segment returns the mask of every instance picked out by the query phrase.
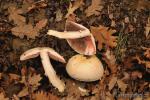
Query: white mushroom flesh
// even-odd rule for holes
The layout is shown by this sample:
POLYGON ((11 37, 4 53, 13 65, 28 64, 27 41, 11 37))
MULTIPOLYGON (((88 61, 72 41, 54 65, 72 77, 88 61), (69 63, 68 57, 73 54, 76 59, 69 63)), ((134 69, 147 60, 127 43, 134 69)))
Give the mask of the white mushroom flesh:
POLYGON ((71 47, 77 52, 80 54, 88 55, 92 55, 96 54, 96 48, 95 41, 93 36, 87 28, 82 25, 79 24, 71 21, 67 21, 65 26, 65 30, 64 32, 60 32, 53 30, 49 30, 47 34, 63 39, 67 39, 67 41, 70 46, 71 47))
POLYGON ((59 92, 63 92, 65 88, 65 85, 59 78, 56 74, 55 69, 54 71, 53 67, 50 62, 49 57, 55 60, 65 63, 65 59, 56 52, 51 48, 45 47, 36 47, 38 48, 34 48, 29 50, 25 52, 20 56, 20 60, 25 60, 36 57, 40 55, 42 62, 45 72, 45 73, 47 76, 49 80, 52 84, 54 87, 58 88, 59 92))

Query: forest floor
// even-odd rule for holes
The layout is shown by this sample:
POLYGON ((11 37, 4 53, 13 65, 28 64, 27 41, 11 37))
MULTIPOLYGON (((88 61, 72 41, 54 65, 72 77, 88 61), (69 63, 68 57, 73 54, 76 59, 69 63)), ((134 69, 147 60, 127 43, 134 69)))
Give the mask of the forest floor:
POLYGON ((8 99, 17 100, 150 100, 150 0, 70 0, 0 0, 0 100, 10 100, 8 99), (66 62, 73 56, 77 54, 69 45, 65 39, 59 39, 55 37, 47 35, 48 30, 64 31, 66 20, 70 20, 80 24, 88 28, 94 36, 97 49, 96 56, 102 61, 104 68, 104 74, 101 80, 94 82, 80 82, 70 77, 67 73, 65 69, 66 64, 51 60, 53 66, 58 75, 65 83, 66 87, 64 92, 60 93, 57 89, 53 87, 46 76, 45 76, 40 57, 35 58, 24 61, 20 61, 20 55, 24 52, 35 47, 48 47, 52 48, 65 58, 66 62))

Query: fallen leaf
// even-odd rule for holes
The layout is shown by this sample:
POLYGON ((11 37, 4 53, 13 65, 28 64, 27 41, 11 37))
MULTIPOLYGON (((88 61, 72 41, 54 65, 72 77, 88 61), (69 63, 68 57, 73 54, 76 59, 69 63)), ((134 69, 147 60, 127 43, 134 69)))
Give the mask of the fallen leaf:
POLYGON ((40 91, 37 92, 33 94, 34 98, 34 100, 58 100, 60 99, 56 96, 50 93, 47 93, 42 91, 38 92, 40 91))
POLYGON ((135 59, 138 61, 138 64, 145 64, 146 68, 150 68, 150 61, 141 60, 139 56, 136 55, 135 59))
POLYGON ((106 93, 106 99, 104 100, 115 100, 114 97, 110 92, 111 91, 107 92, 106 93))
POLYGON ((71 21, 76 22, 76 15, 74 14, 72 14, 67 17, 67 21, 71 21))
POLYGON ((20 15, 21 14, 24 12, 20 9, 18 9, 14 6, 16 5, 11 5, 8 9, 9 16, 9 20, 12 21, 13 19, 14 24, 19 25, 24 25, 26 21, 25 19, 26 18, 20 15))
POLYGON ((142 47, 143 50, 147 50, 144 52, 144 56, 149 59, 150 59, 150 48, 144 47, 142 47))
POLYGON ((65 17, 66 18, 70 15, 74 13, 74 11, 80 7, 82 4, 83 6, 83 0, 75 0, 73 4, 71 2, 68 9, 68 12, 65 17))
POLYGON ((58 22, 62 20, 63 14, 61 11, 61 9, 58 9, 56 12, 56 19, 55 17, 56 22, 58 22))
POLYGON ((125 59, 124 57, 123 63, 126 68, 131 68, 133 65, 132 61, 134 60, 133 57, 126 57, 125 59))
POLYGON ((129 26, 129 32, 132 32, 136 29, 132 26, 134 25, 129 24, 128 28, 129 26))
POLYGON ((133 0, 133 2, 130 1, 131 8, 135 9, 140 12, 141 10, 148 9, 150 8, 150 1, 146 0, 133 0))
POLYGON ((25 87, 16 95, 19 97, 23 97, 29 95, 29 87, 27 86, 30 85, 31 87, 30 91, 31 90, 33 92, 39 88, 37 87, 41 84, 38 82, 40 82, 42 78, 39 73, 38 75, 36 74, 32 74, 34 75, 29 75, 28 80, 28 85, 26 83, 27 83, 25 79, 25 76, 22 76, 22 80, 20 82, 25 84, 25 87))
POLYGON ((115 22, 113 14, 109 14, 109 18, 111 19, 111 27, 115 27, 116 26, 116 22, 115 22))
POLYGON ((125 23, 129 23, 130 22, 129 17, 125 17, 124 21, 125 23))
POLYGON ((32 77, 30 74, 29 79, 28 81, 31 86, 37 87, 41 84, 39 82, 42 78, 39 73, 37 76, 35 73, 32 77))
POLYGON ((133 99, 134 100, 142 100, 144 99, 140 96, 138 96, 133 99))
POLYGON ((111 73, 116 73, 117 69, 116 58, 115 57, 111 51, 107 49, 107 51, 102 55, 105 57, 101 58, 107 63, 109 68, 111 71, 111 73))
POLYGON ((102 10, 103 7, 102 0, 92 0, 92 3, 91 4, 85 11, 86 16, 88 17, 92 15, 99 15, 101 10, 102 10))
POLYGON ((17 95, 19 97, 23 97, 29 95, 29 91, 27 87, 23 88, 17 95))
POLYGON ((4 93, 1 92, 0 95, 0 100, 9 100, 9 98, 5 98, 4 93))
POLYGON ((91 28, 90 26, 91 32, 95 38, 98 42, 98 49, 101 50, 104 43, 106 46, 107 46, 112 48, 117 46, 117 37, 112 35, 117 31, 107 28, 109 27, 105 27, 100 25, 99 27, 95 27, 91 26, 91 28))
POLYGON ((150 18, 149 16, 147 23, 145 27, 145 34, 146 38, 147 38, 150 32, 150 18))
POLYGON ((127 84, 125 84, 122 80, 118 79, 117 82, 118 86, 122 92, 125 92, 127 88, 127 84))
POLYGON ((36 28, 37 32, 38 31, 44 27, 46 26, 48 20, 47 19, 44 19, 40 20, 37 24, 36 22, 36 26, 33 28, 36 28))
POLYGON ((45 1, 46 0, 40 0, 42 1, 38 1, 33 3, 32 4, 29 8, 28 6, 28 12, 34 9, 43 8, 45 8, 47 5, 45 1))
POLYGON ((15 27, 11 29, 13 35, 18 36, 21 38, 24 38, 24 36, 27 36, 27 38, 35 39, 35 37, 39 35, 39 31, 44 27, 46 26, 47 20, 48 19, 43 19, 41 20, 37 23, 35 27, 32 26, 32 24, 26 24, 18 26, 15 27))
POLYGON ((108 85, 109 90, 111 91, 114 87, 117 81, 117 77, 113 76, 114 77, 111 77, 109 82, 108 85))
POLYGON ((9 76, 10 80, 19 80, 20 78, 20 76, 16 74, 10 73, 9 72, 9 76))
POLYGON ((2 77, 2 73, 0 73, 0 80, 2 77))
POLYGON ((131 78, 135 79, 140 78, 141 80, 142 76, 142 73, 138 71, 133 71, 131 74, 131 78))
POLYGON ((26 37, 31 38, 34 39, 37 35, 38 37, 38 32, 36 32, 36 31, 31 24, 25 24, 27 25, 23 25, 17 26, 11 29, 13 35, 18 36, 21 38, 24 38, 24 36, 28 36, 26 37))

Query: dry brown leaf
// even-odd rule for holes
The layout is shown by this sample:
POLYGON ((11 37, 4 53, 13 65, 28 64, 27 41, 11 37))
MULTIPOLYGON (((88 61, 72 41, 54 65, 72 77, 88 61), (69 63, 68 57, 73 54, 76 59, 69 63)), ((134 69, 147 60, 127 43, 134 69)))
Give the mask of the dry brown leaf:
POLYGON ((133 71, 131 74, 131 78, 135 79, 140 78, 142 78, 142 73, 138 71, 133 71))
POLYGON ((25 19, 26 18, 20 15, 21 14, 24 12, 20 9, 18 9, 14 6, 16 5, 11 5, 8 9, 9 16, 9 20, 12 21, 13 19, 14 24, 19 25, 24 25, 26 21, 25 19))
POLYGON ((126 84, 121 80, 119 79, 117 80, 118 88, 121 88, 119 89, 123 92, 125 92, 127 88, 127 84, 126 84))
POLYGON ((28 12, 34 9, 43 8, 47 6, 46 2, 43 0, 35 2, 29 7, 28 8, 28 12))
POLYGON ((44 19, 42 20, 41 20, 37 23, 35 27, 32 26, 32 24, 26 24, 18 26, 15 27, 11 29, 12 33, 16 36, 19 36, 20 38, 24 38, 24 36, 28 36, 26 37, 29 38, 35 39, 35 37, 39 35, 39 31, 44 27, 46 26, 47 20, 48 19, 44 19))
POLYGON ((92 0, 92 3, 85 11, 86 16, 88 17, 92 15, 99 15, 101 10, 102 10, 103 6, 102 5, 102 0, 92 0))
POLYGON ((116 73, 117 69, 116 59, 112 52, 111 51, 107 49, 107 50, 104 55, 103 53, 103 57, 104 56, 102 59, 107 63, 109 68, 111 71, 111 73, 116 73))
MULTIPOLYGON (((39 83, 42 78, 39 73, 38 75, 35 74, 33 75, 29 75, 28 82, 29 86, 30 85, 32 89, 32 91, 38 90, 37 89, 40 84, 41 83, 39 83)), ((25 85, 25 87, 19 92, 17 96, 19 97, 23 97, 29 95, 29 90, 26 83, 27 83, 24 76, 22 76, 21 84, 22 83, 26 84, 25 85)))
POLYGON ((138 11, 144 10, 145 9, 149 9, 150 7, 150 1, 146 0, 133 0, 132 4, 130 1, 131 5, 131 8, 136 9, 138 11))
POLYGON ((2 77, 2 73, 0 73, 0 80, 2 77))
POLYGON ((129 23, 130 22, 129 17, 125 17, 124 21, 125 23, 129 23))
POLYGON ((42 78, 39 73, 37 76, 35 73, 33 76, 29 76, 29 81, 28 79, 29 84, 35 87, 37 87, 41 84, 39 82, 42 78))
POLYGON ((4 93, 1 92, 0 95, 0 100, 9 100, 9 98, 5 98, 4 93))
POLYGON ((150 61, 145 61, 140 59, 140 57, 136 55, 135 59, 137 59, 138 63, 141 64, 145 64, 146 68, 150 68, 150 61))
POLYGON ((95 38, 98 42, 98 49, 101 50, 102 49, 102 45, 104 44, 108 46, 109 47, 114 48, 112 47, 116 47, 117 43, 117 37, 112 35, 117 31, 110 29, 107 28, 109 27, 105 27, 100 25, 99 27, 95 27, 91 26, 91 28, 90 26, 91 32, 95 38))
POLYGON ((55 17, 56 22, 57 22, 61 21, 63 17, 63 12, 62 14, 61 9, 58 9, 56 12, 56 19, 55 17))
POLYGON ((150 48, 142 47, 142 49, 146 50, 144 53, 144 55, 145 57, 150 59, 150 48))
POLYGON ((150 32, 150 18, 149 16, 147 23, 145 27, 145 34, 146 38, 147 38, 150 32))
POLYGON ((20 76, 16 74, 10 73, 9 74, 10 78, 9 76, 10 80, 19 80, 20 78, 20 76))
POLYGON ((41 91, 39 92, 34 93, 33 97, 34 95, 34 100, 58 100, 60 99, 56 96, 50 93, 46 93, 46 92, 41 91))
POLYGON ((133 99, 134 100, 142 100, 144 99, 140 96, 138 96, 133 99))
POLYGON ((108 85, 109 90, 111 91, 114 87, 117 81, 117 77, 116 76, 112 76, 114 77, 111 77, 109 82, 108 85))
POLYGON ((76 18, 77 19, 75 14, 72 14, 67 17, 67 21, 71 21, 76 22, 76 18))
POLYGON ((13 35, 18 36, 21 38, 24 38, 24 36, 28 36, 26 37, 34 39, 37 35, 38 37, 38 34, 31 24, 25 24, 27 25, 23 25, 17 26, 11 29, 11 30, 13 34, 13 35))
POLYGON ((48 20, 47 19, 43 19, 41 20, 37 23, 36 24, 35 28, 37 29, 35 30, 39 30, 38 31, 44 27, 46 26, 48 20))
POLYGON ((82 4, 83 6, 83 0, 75 0, 73 4, 71 2, 68 9, 68 13, 66 14, 65 18, 68 18, 69 15, 73 14, 76 9, 78 9, 82 4))
POLYGON ((114 95, 111 94, 110 91, 108 92, 106 92, 106 99, 104 100, 115 100, 114 95))
POLYGON ((29 91, 27 87, 23 88, 17 95, 19 97, 23 97, 29 95, 29 91))
POLYGON ((124 59, 123 63, 126 68, 131 68, 133 65, 132 61, 134 60, 133 57, 128 57, 124 58, 124 59))

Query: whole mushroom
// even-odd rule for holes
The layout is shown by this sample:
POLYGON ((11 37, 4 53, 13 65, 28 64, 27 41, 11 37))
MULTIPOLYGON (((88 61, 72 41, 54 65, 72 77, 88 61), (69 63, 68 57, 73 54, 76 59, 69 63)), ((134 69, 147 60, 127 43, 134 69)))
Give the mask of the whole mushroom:
POLYGON ((63 92, 65 88, 65 85, 59 78, 56 74, 55 70, 54 70, 52 65, 51 65, 49 57, 55 60, 59 61, 63 63, 65 63, 65 59, 61 56, 55 51, 51 48, 45 47, 36 47, 38 48, 34 48, 29 50, 25 52, 20 56, 20 60, 25 60, 36 57, 40 55, 41 59, 45 72, 45 73, 47 76, 49 80, 52 84, 54 87, 59 88, 57 89, 61 92, 63 92))
POLYGON ((95 41, 93 36, 90 32, 89 29, 88 29, 82 25, 71 21, 66 21, 65 30, 64 32, 60 32, 53 30, 49 30, 47 34, 53 36, 57 37, 61 39, 66 39, 68 43, 77 53, 87 55, 92 55, 96 54, 96 50, 95 41))
POLYGON ((95 55, 88 57, 87 57, 83 55, 77 54, 79 55, 76 55, 69 59, 69 60, 66 67, 67 72, 69 75, 70 76, 75 79, 81 81, 89 82, 94 81, 101 79, 101 78, 103 75, 104 71, 103 66, 101 62, 95 55))

